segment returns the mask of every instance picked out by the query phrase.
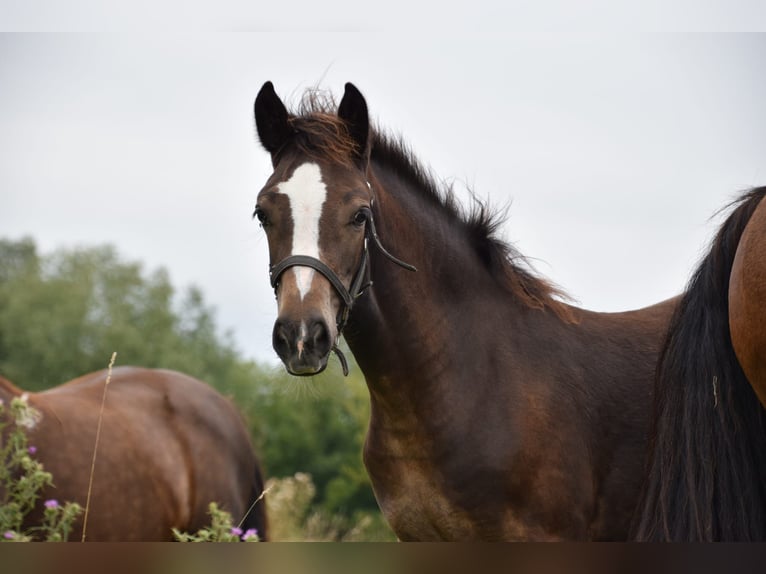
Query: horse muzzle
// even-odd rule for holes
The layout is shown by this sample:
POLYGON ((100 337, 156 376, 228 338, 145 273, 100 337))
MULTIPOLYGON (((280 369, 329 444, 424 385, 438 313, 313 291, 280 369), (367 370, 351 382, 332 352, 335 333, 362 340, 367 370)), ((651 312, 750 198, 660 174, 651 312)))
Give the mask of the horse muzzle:
POLYGON ((280 318, 275 323, 273 331, 273 347, 290 374, 298 376, 308 376, 318 374, 326 368, 329 356, 333 346, 332 336, 326 322, 320 318, 301 320, 292 320, 280 318))

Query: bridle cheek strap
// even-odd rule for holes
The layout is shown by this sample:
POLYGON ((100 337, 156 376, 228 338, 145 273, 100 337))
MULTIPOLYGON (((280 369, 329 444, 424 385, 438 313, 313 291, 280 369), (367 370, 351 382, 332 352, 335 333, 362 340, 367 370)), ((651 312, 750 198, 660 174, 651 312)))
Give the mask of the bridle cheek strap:
POLYGON ((279 283, 280 276, 289 268, 297 266, 308 267, 314 269, 326 278, 337 292, 342 302, 342 306, 336 319, 337 329, 337 338, 333 345, 332 350, 340 360, 344 376, 348 375, 348 365, 345 357, 337 345, 348 320, 349 315, 355 301, 366 289, 372 285, 372 281, 363 282, 369 277, 369 260, 368 240, 372 239, 383 255, 390 260, 400 266, 411 271, 416 271, 415 267, 400 260, 392 255, 383 247, 377 234, 371 212, 368 217, 362 254, 360 263, 348 290, 336 273, 327 265, 316 257, 302 255, 291 255, 269 268, 270 282, 276 293, 279 283))

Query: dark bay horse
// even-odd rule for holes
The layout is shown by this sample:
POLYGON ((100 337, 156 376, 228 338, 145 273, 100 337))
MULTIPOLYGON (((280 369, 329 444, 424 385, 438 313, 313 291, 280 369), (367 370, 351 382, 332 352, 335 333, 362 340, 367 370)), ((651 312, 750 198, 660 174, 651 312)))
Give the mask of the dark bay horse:
MULTIPOLYGON (((212 500, 231 513, 236 524, 264 490, 261 470, 240 414, 230 402, 206 384, 189 376, 174 371, 121 367, 114 370, 108 387, 93 483, 86 535, 87 541, 152 541, 173 540, 172 527, 191 533, 209 524, 208 505, 212 500)), ((36 457, 53 476, 54 487, 45 489, 40 502, 50 498, 76 502, 85 507, 98 420, 107 371, 91 373, 49 390, 28 394, 28 402, 43 415, 36 426, 28 432, 29 444, 36 446, 36 457)), ((260 499, 248 515, 243 528, 257 528, 261 539, 267 536, 265 502, 260 499)), ((22 391, 0 376, 0 397, 7 404, 22 391)), ((82 515, 73 529, 71 540, 81 540, 82 515)))
POLYGON ((635 526, 635 539, 657 541, 766 541, 766 533, 766 393, 766 200, 766 186, 744 193, 719 230, 710 249, 697 268, 671 322, 658 366, 653 427, 647 479, 635 526))
POLYGON ((254 112, 260 142, 271 155, 274 171, 259 194, 255 213, 267 236, 271 263, 270 276, 277 295, 278 314, 273 333, 273 346, 290 373, 309 376, 324 369, 342 334, 366 377, 371 402, 371 417, 363 455, 381 510, 401 540, 544 540, 625 539, 641 487, 655 363, 666 325, 675 304, 672 300, 645 309, 621 313, 595 313, 562 303, 558 289, 535 275, 515 248, 496 238, 500 219, 478 202, 472 210, 461 209, 449 190, 441 189, 400 141, 370 127, 365 98, 349 83, 338 107, 315 95, 296 113, 289 113, 268 81, 256 97, 254 112))

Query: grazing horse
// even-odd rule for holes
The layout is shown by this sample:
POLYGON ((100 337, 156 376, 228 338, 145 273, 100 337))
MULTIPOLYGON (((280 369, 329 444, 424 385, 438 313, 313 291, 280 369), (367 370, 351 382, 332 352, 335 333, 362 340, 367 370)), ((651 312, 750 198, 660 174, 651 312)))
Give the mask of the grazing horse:
POLYGON ((625 539, 640 490, 651 408, 653 371, 664 331, 675 302, 671 300, 641 310, 619 313, 596 313, 562 303, 560 291, 534 273, 514 247, 496 238, 501 220, 478 201, 472 210, 461 209, 450 190, 442 190, 401 141, 370 127, 365 98, 349 83, 338 107, 314 93, 297 113, 290 113, 267 81, 254 102, 258 138, 271 157, 274 171, 258 195, 255 213, 267 236, 278 313, 273 332, 273 346, 290 374, 311 375, 324 369, 332 351, 343 357, 336 343, 343 332, 368 384, 372 411, 363 456, 381 510, 400 540, 548 540, 625 539))
MULTIPOLYGON (((130 367, 115 368, 108 384, 94 474, 86 535, 87 541, 160 541, 173 539, 172 528, 191 533, 211 523, 207 505, 212 501, 231 513, 236 524, 249 511, 242 528, 256 528, 262 540, 267 537, 266 513, 263 499, 250 508, 263 491, 263 477, 246 428, 238 411, 230 402, 203 382, 178 372, 130 367)), ((28 403, 42 415, 39 421, 28 433, 29 444, 36 446, 36 457, 53 476, 54 487, 45 487, 41 497, 76 502, 85 508, 97 429, 107 370, 88 374, 49 390, 28 394, 28 403)), ((0 376, 0 398, 7 403, 23 392, 0 376)), ((81 540, 83 518, 82 514, 72 530, 72 540, 81 540)), ((30 517, 30 526, 39 521, 42 508, 30 517)))
POLYGON ((762 407, 766 400, 766 200, 766 186, 744 193, 719 230, 710 249, 697 268, 672 319, 657 368, 654 418, 647 477, 634 528, 635 539, 654 541, 766 541, 766 413, 762 407))

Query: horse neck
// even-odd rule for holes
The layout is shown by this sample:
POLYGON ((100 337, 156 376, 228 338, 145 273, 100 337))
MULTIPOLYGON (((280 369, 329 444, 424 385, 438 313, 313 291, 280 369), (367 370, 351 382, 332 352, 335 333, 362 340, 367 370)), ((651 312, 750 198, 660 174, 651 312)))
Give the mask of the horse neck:
MULTIPOLYGON (((496 304, 503 307, 505 313, 513 312, 528 319, 531 311, 511 296, 488 271, 475 251, 466 226, 448 209, 411 183, 373 163, 371 183, 375 194, 375 222, 383 246, 395 256, 418 268, 417 273, 405 270, 384 257, 374 245, 370 245, 370 262, 373 287, 356 303, 346 334, 350 347, 362 369, 372 391, 389 389, 388 381, 398 381, 397 386, 405 388, 404 382, 417 378, 417 392, 426 394, 431 385, 439 384, 439 393, 448 398, 449 385, 458 385, 461 379, 458 366, 476 361, 475 349, 482 344, 478 337, 498 336, 483 328, 480 333, 462 330, 461 321, 469 328, 496 304)), ((552 314, 537 312, 537 317, 528 320, 550 321, 552 314)), ((396 391, 402 402, 411 403, 411 398, 396 391)), ((503 337, 523 335, 503 333, 503 337)))

